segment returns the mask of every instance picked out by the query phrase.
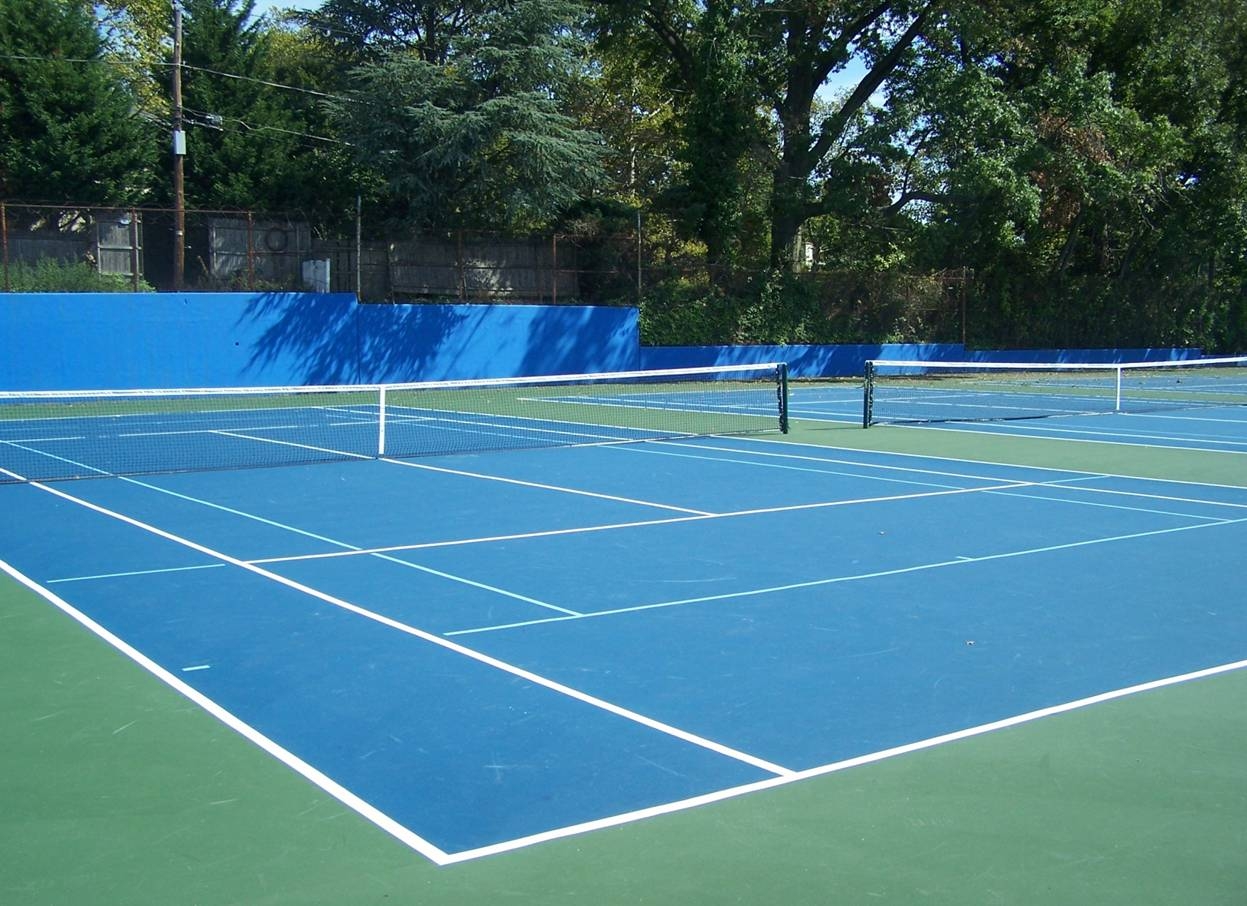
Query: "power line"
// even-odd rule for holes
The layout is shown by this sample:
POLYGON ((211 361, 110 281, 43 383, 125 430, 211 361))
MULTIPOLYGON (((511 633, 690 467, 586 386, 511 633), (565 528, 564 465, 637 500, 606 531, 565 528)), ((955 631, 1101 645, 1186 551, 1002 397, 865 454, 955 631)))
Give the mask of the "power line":
MULTIPOLYGON (((197 66, 183 62, 179 65, 185 70, 192 70, 227 78, 259 84, 269 87, 316 96, 327 99, 350 102, 350 98, 304 87, 289 85, 268 80, 197 66)), ((81 58, 10 54, 0 54, 0 58, 33 62, 72 63, 106 65, 117 65, 117 60, 105 58, 81 58)), ((167 67, 175 66, 173 62, 157 61, 153 65, 167 67)))
MULTIPOLYGON (((254 77, 250 77, 185 63, 181 63, 182 68, 211 74, 227 78, 259 84, 280 89, 308 94, 332 100, 349 101, 349 98, 312 89, 288 85, 254 77)), ((172 63, 163 63, 159 65, 172 66, 172 63)))
POLYGON ((184 112, 192 117, 191 121, 194 125, 205 128, 238 133, 243 131, 258 132, 270 131, 321 142, 344 145, 354 147, 351 143, 338 139, 270 125, 253 125, 238 117, 221 115, 185 107, 184 112), (227 123, 236 123, 243 127, 243 130, 226 128, 227 123))

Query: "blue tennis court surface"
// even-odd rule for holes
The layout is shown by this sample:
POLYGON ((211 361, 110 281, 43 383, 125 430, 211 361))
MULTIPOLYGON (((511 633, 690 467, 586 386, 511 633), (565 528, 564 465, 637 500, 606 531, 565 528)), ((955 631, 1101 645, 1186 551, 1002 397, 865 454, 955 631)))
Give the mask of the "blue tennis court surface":
MULTIPOLYGON (((1053 414, 1044 395, 1019 393, 1010 400, 995 392, 987 395, 1002 414, 996 419, 976 408, 975 394, 947 394, 946 399, 950 413, 965 411, 966 418, 904 426, 931 430, 955 430, 1019 436, 1201 450, 1247 453, 1247 408, 1240 403, 1220 406, 1206 404, 1198 407, 1160 411, 1120 413, 1108 412, 1053 414), (1025 414, 1033 410, 1034 418, 1025 414)), ((829 384, 793 384, 790 400, 792 417, 813 421, 860 424, 862 420, 862 388, 860 382, 840 382, 829 384)), ((1247 391, 1247 379, 1234 391, 1239 398, 1247 391)), ((929 391, 916 396, 932 396, 929 391)))
MULTIPOLYGON (((453 861, 802 778, 852 762, 1164 679, 1238 663, 1247 658, 1247 613, 1240 607, 1242 551, 1247 547, 1247 488, 831 449, 770 440, 702 439, 492 453, 0 486, 0 552, 10 566, 291 766, 436 862, 453 861)), ((798 391, 793 414, 838 411, 832 400, 803 402, 798 391)))

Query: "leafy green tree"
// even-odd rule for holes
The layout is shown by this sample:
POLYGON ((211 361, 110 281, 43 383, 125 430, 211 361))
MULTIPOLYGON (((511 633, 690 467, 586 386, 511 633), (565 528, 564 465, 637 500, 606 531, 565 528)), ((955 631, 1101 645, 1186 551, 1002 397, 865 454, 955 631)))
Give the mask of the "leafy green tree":
POLYGON ((575 70, 578 44, 573 29, 580 8, 564 0, 514 0, 482 16, 474 33, 459 38, 448 63, 433 63, 416 50, 391 52, 383 61, 357 69, 358 87, 337 107, 343 130, 355 147, 359 161, 382 175, 403 222, 424 227, 470 226, 499 229, 540 227, 591 191, 602 179, 600 140, 560 108, 557 97, 575 70))
MULTIPOLYGON (((683 0, 606 0, 601 26, 608 30, 645 25, 663 48, 687 116, 690 159, 702 161, 717 148, 721 172, 739 173, 748 157, 764 162, 769 172, 765 194, 766 219, 769 223, 769 260, 775 268, 794 269, 801 259, 801 230, 812 218, 834 214, 846 205, 846 191, 863 185, 861 160, 877 152, 859 149, 861 128, 873 96, 910 63, 915 42, 943 26, 942 7, 933 2, 851 0, 844 3, 803 2, 776 4, 755 0, 711 0, 700 5, 683 0), (865 64, 864 76, 829 110, 818 103, 830 78, 856 61, 865 64), (721 166, 723 153, 732 153, 738 166, 729 170, 721 166)), ((707 245, 722 244, 715 231, 731 232, 734 215, 725 220, 717 216, 705 221, 707 245)), ((717 202, 706 194, 714 189, 691 169, 688 187, 710 209, 717 202)), ((729 177, 728 196, 741 197, 729 177)))
POLYGON ((353 65, 381 62, 390 53, 398 51, 411 52, 430 64, 443 65, 449 61, 458 41, 479 31, 483 19, 500 5, 489 0, 327 0, 318 9, 302 17, 309 31, 314 34, 341 59, 353 65))
MULTIPOLYGON (((326 206, 326 181, 336 170, 327 164, 344 148, 336 137, 317 130, 325 125, 314 118, 322 95, 290 90, 278 76, 298 82, 298 70, 288 46, 284 55, 277 54, 281 32, 265 20, 254 18, 255 0, 184 0, 183 33, 183 99, 187 138, 185 188, 188 207, 279 211, 326 206)), ((348 178, 339 181, 338 197, 354 196, 348 178)))
POLYGON ((143 199, 150 181, 156 136, 155 127, 135 116, 134 96, 116 70, 109 65, 90 5, 82 0, 4 0, 0 5, 0 196, 12 199, 106 205, 132 203, 143 199))
POLYGON ((137 98, 137 105, 142 114, 153 119, 166 119, 169 111, 169 73, 161 67, 166 60, 172 24, 172 13, 170 0, 100 0, 95 5, 100 32, 104 39, 108 56, 137 98))
POLYGON ((1230 313, 1241 298, 1244 212, 1243 123, 1234 113, 1242 98, 1244 15, 1241 5, 1125 0, 1107 4, 1052 0, 1015 6, 998 34, 966 28, 955 45, 927 46, 910 82, 894 94, 895 110, 910 109, 910 147, 922 146, 909 168, 915 193, 927 200, 928 260, 973 266, 980 299, 975 323, 985 342, 1055 345, 1189 343, 1226 344, 1236 321, 1230 313))

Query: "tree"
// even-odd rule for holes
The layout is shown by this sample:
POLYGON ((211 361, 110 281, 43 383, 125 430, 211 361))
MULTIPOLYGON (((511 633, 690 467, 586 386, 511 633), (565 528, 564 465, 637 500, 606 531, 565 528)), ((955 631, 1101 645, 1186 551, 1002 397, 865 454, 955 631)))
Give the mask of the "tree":
POLYGON ((929 259, 974 267, 981 301, 977 320, 987 342, 1063 345, 1227 343, 1236 323, 1229 314, 1242 296, 1247 181, 1241 153, 1246 135, 1242 115, 1245 14, 1240 4, 1120 0, 1109 4, 1051 0, 1041 5, 1019 4, 992 35, 987 27, 965 30, 957 44, 926 47, 910 81, 893 95, 894 110, 927 111, 911 117, 910 145, 922 149, 910 170, 917 193, 933 202, 927 211, 929 259))
POLYGON ((459 38, 447 63, 430 62, 419 50, 392 51, 381 61, 356 70, 357 86, 337 108, 344 132, 355 146, 359 161, 382 174, 405 222, 422 227, 530 228, 542 226, 601 182, 600 141, 559 108, 556 97, 576 67, 573 26, 579 7, 564 0, 514 0, 483 14, 474 33, 459 38))
POLYGON ((277 76, 298 76, 289 51, 279 57, 275 51, 280 33, 265 20, 254 18, 255 0, 184 0, 183 35, 183 98, 187 136, 185 190, 188 207, 253 209, 275 211, 321 207, 335 198, 354 197, 346 175, 333 183, 335 169, 326 163, 342 145, 335 136, 316 131, 315 110, 324 93, 302 93, 298 84, 287 87, 277 76))
POLYGON ((172 24, 170 0, 100 0, 95 7, 108 56, 137 98, 137 106, 144 116, 154 119, 167 119, 170 105, 168 73, 162 70, 161 65, 166 59, 172 24))
POLYGON ((380 63, 391 52, 402 51, 411 52, 426 62, 437 65, 447 64, 458 40, 479 32, 482 19, 498 8, 498 4, 483 0, 327 0, 318 9, 302 17, 309 30, 348 64, 380 63))
MULTIPOLYGON (((778 4, 757 0, 707 0, 699 5, 684 0, 603 0, 602 29, 625 29, 643 22, 664 48, 672 77, 680 86, 679 94, 688 113, 690 153, 699 161, 710 148, 735 149, 738 165, 756 143, 764 122, 773 123, 774 137, 766 159, 769 171, 766 211, 770 226, 769 255, 772 267, 794 269, 800 259, 800 230, 811 218, 832 214, 844 206, 844 186, 860 186, 862 155, 853 153, 863 116, 876 93, 910 62, 915 42, 942 26, 944 4, 911 0, 854 0, 838 4, 808 1, 778 4), (853 60, 865 64, 865 75, 835 106, 815 119, 820 94, 831 76, 846 69, 853 60)), ((716 246, 717 218, 712 218, 707 243, 716 246)), ((689 188, 698 193, 696 172, 689 188)))
POLYGON ((0 6, 0 156, 0 196, 12 199, 108 205, 132 203, 143 199, 150 181, 155 149, 156 129, 135 115, 133 94, 104 57, 104 46, 86 0, 5 0, 0 6))

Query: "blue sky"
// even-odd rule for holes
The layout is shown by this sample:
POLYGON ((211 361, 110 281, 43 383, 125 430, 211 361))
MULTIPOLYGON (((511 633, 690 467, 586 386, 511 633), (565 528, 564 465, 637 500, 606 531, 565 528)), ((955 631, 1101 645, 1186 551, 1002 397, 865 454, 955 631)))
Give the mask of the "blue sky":
POLYGON ((257 14, 262 14, 272 9, 279 8, 293 8, 303 10, 314 9, 320 5, 321 0, 257 0, 255 10, 257 14))

